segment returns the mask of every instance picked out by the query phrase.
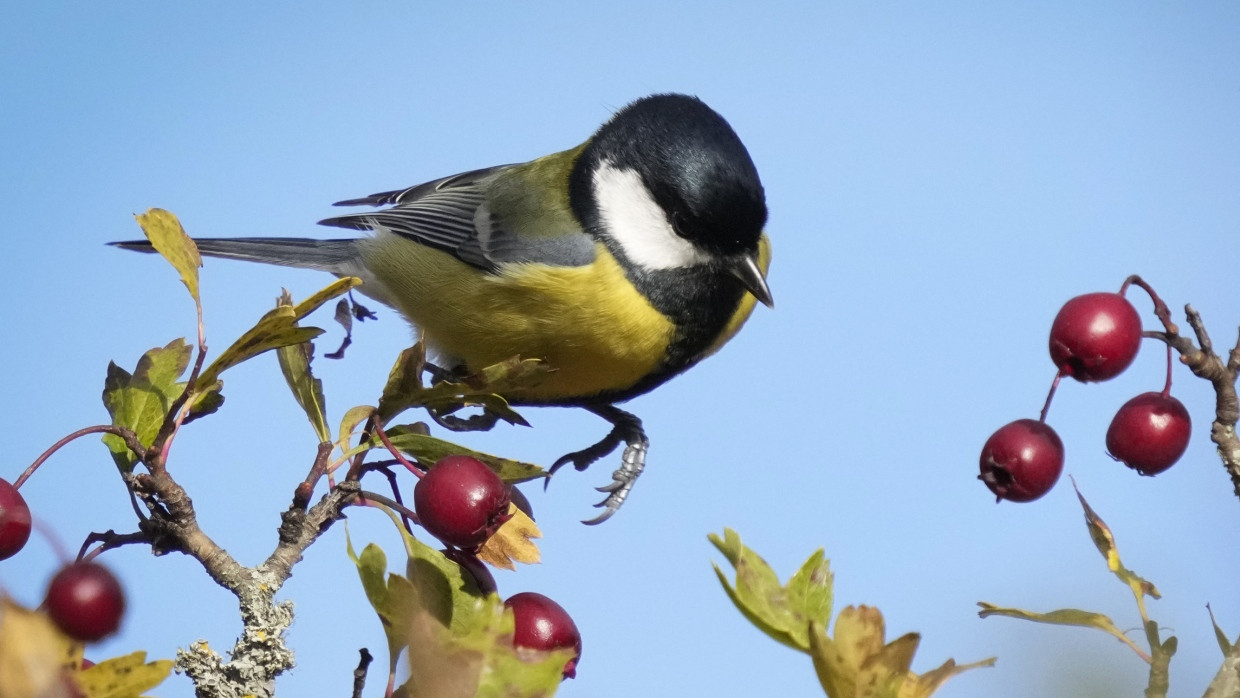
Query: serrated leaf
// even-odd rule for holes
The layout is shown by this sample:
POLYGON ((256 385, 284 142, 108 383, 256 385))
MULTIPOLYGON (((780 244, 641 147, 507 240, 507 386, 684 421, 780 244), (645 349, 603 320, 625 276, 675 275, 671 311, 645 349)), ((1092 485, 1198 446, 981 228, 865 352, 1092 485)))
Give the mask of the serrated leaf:
POLYGON ((994 615, 1014 618, 1047 624, 1075 626, 1098 629, 1114 637, 1130 647, 1148 662, 1150 657, 1121 631, 1115 625, 1109 617, 1103 614, 1075 609, 1061 609, 1045 613, 1033 612, 1021 609, 1001 607, 979 601, 979 617, 984 618, 994 615))
MULTIPOLYGON (((309 342, 279 347, 276 351, 279 365, 287 383, 295 399, 306 415, 320 442, 331 441, 331 434, 327 424, 324 395, 321 381, 312 375, 311 364, 313 359, 314 345, 309 342)), ((281 304, 292 303, 286 294, 281 300, 281 304)))
MULTIPOLYGON (((192 349, 183 339, 177 339, 164 347, 151 349, 140 358, 132 374, 113 363, 109 363, 102 399, 114 425, 132 430, 144 446, 150 446, 165 420, 170 404, 182 393, 184 386, 176 381, 187 368, 192 349)), ((119 437, 106 433, 103 438, 117 465, 123 472, 129 472, 137 461, 136 457, 119 437)))
POLYGON ((297 319, 294 309, 288 306, 279 306, 263 316, 256 325, 246 332, 214 360, 201 374, 194 389, 199 390, 216 382, 222 372, 262 353, 282 347, 307 342, 323 333, 323 329, 312 327, 301 327, 296 324, 297 319))
POLYGON ((538 564, 541 560, 540 553, 533 539, 541 538, 541 532, 533 520, 511 503, 509 509, 510 518, 488 539, 477 553, 478 558, 498 568, 515 570, 514 561, 526 564, 538 564))
POLYGON ((420 343, 405 349, 400 353, 390 372, 378 403, 378 414, 385 423, 414 404, 417 396, 423 389, 421 375, 425 365, 425 347, 420 343))
POLYGON ((502 396, 506 391, 532 385, 550 370, 541 360, 512 358, 453 381, 442 381, 428 387, 422 384, 421 375, 426 364, 424 346, 420 343, 402 352, 391 371, 379 402, 379 413, 382 420, 387 422, 408 408, 422 407, 446 414, 465 407, 480 407, 509 423, 528 426, 528 422, 515 411, 502 396))
POLYGON ((813 621, 809 628, 810 652, 818 678, 829 698, 927 698, 951 676, 973 668, 994 665, 994 658, 971 664, 958 666, 950 659, 938 668, 920 676, 910 669, 920 641, 919 633, 907 633, 889 643, 885 643, 885 622, 878 608, 863 606, 845 608, 837 619, 833 637, 828 637, 822 624, 813 621))
POLYGON ((400 654, 409 643, 409 631, 417 604, 415 599, 413 586, 407 578, 388 573, 386 555, 380 547, 372 543, 365 547, 360 556, 356 554, 346 530, 347 551, 351 560, 355 563, 367 598, 381 621, 387 642, 389 654, 389 671, 395 670, 400 654))
POLYGON ((415 620, 409 653, 410 679, 396 694, 414 698, 542 698, 553 696, 560 685, 563 669, 573 655, 573 651, 538 652, 514 648, 512 644, 513 621, 512 612, 505 610, 497 595, 477 599, 477 608, 470 626, 449 631, 429 614, 421 614, 415 620))
POLYGON ((106 660, 76 673, 75 677, 80 687, 88 698, 133 698, 161 684, 170 674, 174 663, 169 660, 146 661, 146 652, 139 651, 131 654, 106 660))
MULTIPOLYGON (((399 425, 385 431, 389 440, 395 448, 413 457, 427 467, 450 455, 467 455, 482 462, 495 472, 507 485, 545 477, 545 471, 537 465, 504 458, 466 448, 452 442, 412 431, 410 427, 399 425)), ((381 441, 373 439, 370 444, 358 447, 354 452, 371 448, 385 448, 381 441)))
POLYGON ((472 577, 462 571, 459 565, 446 557, 438 550, 423 543, 408 532, 395 512, 381 505, 371 505, 387 514, 401 535, 408 558, 406 565, 406 577, 412 584, 416 592, 418 608, 428 612, 444 625, 452 629, 454 633, 473 622, 472 617, 477 608, 477 587, 472 577))
POLYGON ((1156 599, 1162 598, 1155 585, 1122 565, 1112 531, 1089 505, 1073 481, 1074 489, 1083 508, 1088 530, 1095 545, 1106 561, 1109 570, 1132 590, 1143 620, 1149 620, 1143 598, 1148 595, 1156 599))
POLYGON ((711 533, 708 538, 733 566, 736 572, 735 585, 730 584, 726 576, 716 564, 714 568, 719 579, 729 597, 742 613, 762 631, 777 641, 802 651, 809 651, 807 633, 808 619, 798 618, 788 606, 786 591, 769 565, 756 553, 742 544, 740 538, 733 530, 725 528, 723 539, 711 533))
POLYGON ((196 245, 188 235, 175 215, 163 209, 153 208, 144 213, 136 216, 137 221, 155 250, 167 260, 177 271, 196 304, 200 306, 199 278, 198 270, 202 265, 202 260, 196 245))
MULTIPOLYGON (((335 446, 349 457, 350 453, 350 444, 352 437, 358 426, 368 419, 376 411, 374 407, 362 405, 351 408, 342 417, 335 446)), ((369 449, 354 449, 354 453, 369 449)))
POLYGON ((808 647, 808 623, 816 622, 826 626, 831 618, 833 599, 833 575, 823 549, 818 549, 790 579, 787 585, 787 603, 793 614, 803 620, 806 633, 804 646, 808 647))
POLYGON ((0 698, 27 698, 34 696, 54 695, 62 679, 62 668, 72 653, 72 643, 58 631, 47 615, 21 607, 0 595, 0 698))

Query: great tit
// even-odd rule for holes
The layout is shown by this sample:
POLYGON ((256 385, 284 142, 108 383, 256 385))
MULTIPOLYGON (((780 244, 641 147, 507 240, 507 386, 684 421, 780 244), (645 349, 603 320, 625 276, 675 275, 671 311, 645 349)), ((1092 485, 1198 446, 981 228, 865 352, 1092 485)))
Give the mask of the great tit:
MULTIPOLYGON (((626 105, 580 146, 527 162, 479 169, 401 189, 336 203, 388 208, 327 218, 321 224, 373 233, 367 236, 343 239, 273 238, 223 238, 195 240, 203 255, 314 269, 363 279, 361 292, 399 311, 419 330, 445 370, 471 371, 517 356, 544 359, 553 370, 538 384, 503 395, 512 405, 579 406, 610 422, 614 429, 599 443, 556 460, 552 472, 571 462, 580 471, 625 443, 621 465, 604 491, 603 512, 587 524, 604 522, 621 506, 644 467, 648 441, 639 419, 614 405, 653 389, 721 348, 745 323, 758 300, 771 307, 772 297, 765 278, 770 259, 764 191, 749 153, 729 124, 698 98, 677 94, 656 94, 626 105)), ((153 252, 147 241, 112 243, 126 249, 153 252)))

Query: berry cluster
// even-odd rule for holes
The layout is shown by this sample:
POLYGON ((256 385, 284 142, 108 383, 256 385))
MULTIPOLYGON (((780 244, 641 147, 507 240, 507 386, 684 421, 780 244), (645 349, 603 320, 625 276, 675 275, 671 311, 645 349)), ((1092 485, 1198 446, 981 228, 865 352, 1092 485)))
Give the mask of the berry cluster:
MULTIPOLYGON (((1039 419, 1021 419, 1000 427, 986 442, 980 455, 980 478, 999 499, 1021 502, 1037 500, 1052 488, 1063 470, 1064 448, 1059 436, 1044 420, 1060 380, 1067 375, 1083 383, 1104 381, 1116 377, 1131 365, 1138 352, 1143 335, 1140 316, 1124 295, 1130 285, 1135 283, 1150 293, 1157 307, 1163 305, 1151 288, 1137 277, 1130 277, 1117 293, 1092 293, 1078 296, 1065 303, 1052 324, 1049 341, 1050 355, 1058 370, 1039 419)), ((1181 402, 1171 395, 1171 349, 1169 345, 1166 380, 1162 392, 1146 392, 1126 402, 1116 414, 1106 434, 1106 447, 1111 456, 1143 475, 1154 475, 1168 469, 1185 453, 1191 430, 1191 418, 1181 402)))
MULTIPOLYGON (((73 639, 84 642, 97 641, 112 634, 118 629, 125 610, 125 597, 117 579, 106 567, 90 561, 80 561, 66 565, 59 570, 50 583, 44 602, 44 608, 60 630, 73 639)), ((12 557, 24 547, 30 536, 32 524, 31 511, 16 486, 0 478, 0 560, 12 557)))
MULTIPOLYGON (((442 551, 447 558, 458 564, 484 594, 497 592, 497 585, 493 576, 475 554, 510 517, 510 503, 529 515, 529 502, 520 491, 508 486, 485 464, 470 456, 449 456, 440 460, 419 479, 414 489, 414 510, 421 525, 448 547, 442 551)), ((515 627, 513 643, 516 647, 543 651, 572 648, 576 656, 564 667, 564 678, 573 678, 581 652, 581 636, 571 617, 559 604, 540 594, 525 591, 509 597, 504 603, 514 613, 515 627)))

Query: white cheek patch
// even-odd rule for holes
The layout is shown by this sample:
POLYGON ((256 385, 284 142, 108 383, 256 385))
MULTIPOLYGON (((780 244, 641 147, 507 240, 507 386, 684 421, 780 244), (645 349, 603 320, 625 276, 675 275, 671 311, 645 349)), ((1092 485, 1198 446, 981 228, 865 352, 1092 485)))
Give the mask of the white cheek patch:
POLYGON ((646 269, 668 269, 692 266, 708 262, 710 258, 708 254, 675 233, 665 213, 642 182, 639 173, 629 169, 617 169, 604 161, 593 174, 594 191, 601 219, 607 234, 617 242, 630 260, 646 269))

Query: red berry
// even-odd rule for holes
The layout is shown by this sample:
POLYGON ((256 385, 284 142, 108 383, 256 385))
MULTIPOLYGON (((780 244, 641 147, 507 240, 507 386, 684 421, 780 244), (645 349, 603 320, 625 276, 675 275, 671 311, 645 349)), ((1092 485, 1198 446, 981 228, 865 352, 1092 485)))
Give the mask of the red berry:
POLYGON ((11 557, 21 550, 29 539, 32 523, 31 513, 27 504, 17 489, 6 480, 0 479, 0 561, 11 557))
POLYGON ((1178 399, 1160 392, 1147 392, 1132 398, 1119 409, 1107 431, 1106 446, 1111 456, 1144 475, 1155 475, 1167 469, 1181 458, 1187 447, 1191 432, 1191 419, 1189 413, 1178 399))
POLYGON ((515 626, 513 642, 515 646, 544 651, 568 648, 575 649, 575 655, 566 665, 563 672, 563 678, 574 678, 576 667, 581 655, 582 643, 580 634, 573 620, 561 606, 544 595, 532 592, 523 592, 514 595, 505 601, 505 606, 511 608, 514 614, 515 626))
POLYGON ((53 621, 66 635, 83 642, 96 641, 114 633, 118 628, 125 609, 125 597, 118 581, 107 568, 92 562, 78 562, 62 568, 51 581, 44 604, 53 621))
POLYGON ((414 490, 414 507, 421 524, 430 533, 446 544, 469 550, 476 550, 510 517, 508 513, 510 501, 509 489, 495 473, 480 461, 468 456, 448 456, 436 463, 417 483, 414 490))
POLYGON ((1102 381, 1115 377, 1129 366, 1137 354, 1141 340, 1142 326, 1137 310, 1122 296, 1115 293, 1092 293, 1075 297, 1063 305, 1053 322, 1049 343, 1051 358, 1062 374, 1071 376, 1081 382, 1102 381))
POLYGON ((487 566, 472 553, 453 548, 448 548, 440 551, 443 555, 460 566, 465 576, 473 579, 480 592, 484 594, 489 594, 497 591, 497 583, 487 566))
POLYGON ((1043 422, 1031 419, 1021 419, 1003 426, 988 438, 980 454, 980 478, 998 498, 1018 502, 1026 502, 1038 499, 1051 489, 1062 472, 1064 457, 1062 442, 1054 430, 1043 422))

